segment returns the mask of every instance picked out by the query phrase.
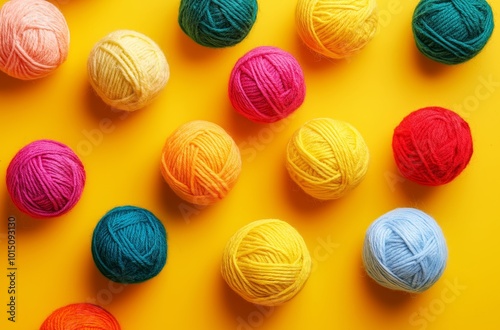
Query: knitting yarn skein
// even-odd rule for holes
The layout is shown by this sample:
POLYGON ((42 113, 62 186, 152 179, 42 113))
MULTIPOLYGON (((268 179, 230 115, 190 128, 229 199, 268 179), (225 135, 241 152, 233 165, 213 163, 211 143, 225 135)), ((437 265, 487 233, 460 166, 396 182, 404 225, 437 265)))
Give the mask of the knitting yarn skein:
POLYGON ((120 330, 121 328, 115 317, 103 308, 94 304, 86 303, 76 303, 61 307, 52 312, 45 320, 39 330, 120 330))
POLYGON ((371 278, 381 285, 390 289, 418 293, 425 291, 433 285, 442 275, 446 266, 448 254, 445 238, 440 228, 433 218, 418 209, 410 208, 399 208, 384 214, 372 223, 366 233, 363 249, 363 261, 366 271, 371 278))
POLYGON ((121 283, 141 283, 158 275, 166 264, 167 256, 167 236, 165 228, 159 219, 151 212, 143 208, 132 206, 121 206, 114 208, 103 216, 94 229, 91 248, 94 261, 100 272, 110 280, 121 283))
POLYGON ((270 123, 275 122, 286 117, 296 110, 303 103, 305 96, 305 84, 303 72, 297 60, 289 53, 276 47, 261 46, 251 50, 238 60, 231 73, 229 84, 229 98, 236 111, 252 121, 263 123, 270 123))
POLYGON ((465 62, 473 58, 484 48, 491 36, 494 28, 494 19, 491 7, 486 0, 421 0, 415 8, 412 21, 412 28, 415 42, 419 51, 429 58, 438 62, 451 65, 465 62))
POLYGON ((293 298, 301 291, 310 275, 312 262, 306 244, 298 232, 290 225, 282 220, 272 219, 266 219, 253 222, 239 229, 229 240, 224 250, 221 268, 222 275, 228 286, 243 298, 251 303, 271 306, 283 304, 293 298))
POLYGON ((166 182, 179 197, 191 203, 201 205, 211 205, 224 198, 235 185, 241 171, 241 158, 239 150, 235 142, 224 129, 217 125, 208 121, 196 120, 180 126, 167 138, 161 156, 161 172, 166 182))
POLYGON ((317 118, 307 122, 294 133, 287 146, 286 167, 292 180, 308 194, 320 200, 328 200, 340 198, 359 185, 363 180, 367 172, 369 163, 369 150, 363 138, 357 129, 345 122, 328 118, 317 118))
POLYGON ((392 145, 395 162, 401 174, 406 178, 422 185, 435 186, 446 184, 456 178, 467 166, 473 154, 473 143, 470 128, 466 121, 453 111, 439 107, 427 107, 414 111, 406 116, 394 130, 392 145))
POLYGON ((215 48, 220 48, 233 46, 239 43, 248 35, 254 24, 257 16, 258 6, 256 0, 181 0, 179 9, 178 22, 182 30, 193 40, 197 43, 203 46, 215 48))
POLYGON ((118 30, 110 33, 95 44, 88 58, 87 66, 89 80, 91 85, 99 97, 108 105, 116 109, 128 111, 136 111, 152 103, 165 87, 170 77, 169 66, 164 54, 158 45, 150 38, 138 32, 129 30, 118 30))
POLYGON ((42 0, 11 0, 4 3, 0 11, 0 70, 13 77, 24 80, 31 80, 41 78, 50 74, 66 60, 68 54, 70 37, 68 26, 64 17, 57 7, 48 1, 42 0))
POLYGON ((377 30, 378 20, 378 15, 376 9, 377 5, 375 0, 298 0, 296 10, 296 28, 297 32, 304 44, 317 53, 329 58, 338 59, 349 57, 354 55, 362 50, 373 38, 377 30))
POLYGON ((9 164, 6 175, 7 189, 14 204, 22 211, 35 218, 46 218, 59 216, 69 211, 76 205, 80 198, 85 185, 86 175, 83 164, 75 153, 67 146, 59 142, 51 140, 37 140, 25 146, 17 152, 9 164))

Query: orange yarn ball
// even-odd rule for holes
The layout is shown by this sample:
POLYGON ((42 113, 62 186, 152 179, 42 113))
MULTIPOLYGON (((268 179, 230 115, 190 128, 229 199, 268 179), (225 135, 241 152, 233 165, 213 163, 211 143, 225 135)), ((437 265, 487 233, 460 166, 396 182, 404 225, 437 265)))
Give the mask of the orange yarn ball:
POLYGON ((88 303, 75 303, 60 308, 51 313, 41 326, 39 330, 120 330, 121 328, 114 316, 101 307, 88 303))
POLYGON ((10 76, 24 80, 30 80, 44 77, 50 74, 66 60, 69 48, 69 30, 65 18, 56 6, 46 0, 12 0, 5 3, 0 10, 0 69, 10 76))
POLYGON ((198 120, 182 125, 167 138, 161 157, 161 172, 166 182, 179 197, 191 203, 199 205, 210 205, 224 198, 236 183, 241 171, 241 158, 239 150, 233 139, 219 126, 210 122, 198 120))

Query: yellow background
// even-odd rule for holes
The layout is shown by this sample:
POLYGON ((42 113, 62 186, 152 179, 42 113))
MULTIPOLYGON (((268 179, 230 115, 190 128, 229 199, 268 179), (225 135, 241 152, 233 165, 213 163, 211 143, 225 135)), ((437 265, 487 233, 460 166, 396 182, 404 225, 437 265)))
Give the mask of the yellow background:
MULTIPOLYGON (((71 32, 70 56, 52 76, 27 83, 0 74, 0 204, 0 329, 36 329, 54 309, 73 302, 96 302, 116 316, 124 330, 202 329, 500 329, 498 314, 500 289, 498 196, 500 152, 499 134, 500 118, 500 38, 496 30, 485 49, 474 59, 459 66, 444 66, 425 59, 415 48, 411 30, 411 17, 417 0, 379 0, 380 24, 376 38, 358 55, 348 60, 333 61, 319 58, 302 45, 294 29, 295 1, 261 0, 256 23, 246 40, 229 49, 210 49, 199 46, 181 32, 177 22, 178 0, 139 1, 121 0, 68 0, 55 3, 65 15, 71 32), (245 302, 229 290, 219 274, 221 253, 227 240, 241 226, 261 218, 279 218, 287 221, 302 233, 314 261, 313 273, 301 293, 282 307, 262 308, 245 302), (395 207, 414 206, 432 215, 442 227, 448 243, 449 263, 441 279, 425 293, 414 295, 390 291, 373 283, 362 268, 361 249, 366 229, 374 219, 395 207), (309 119, 324 116, 345 120, 359 129, 371 150, 371 164, 366 178, 356 190, 338 201, 320 202, 306 196, 289 180, 284 165, 285 146, 293 132, 309 119), (195 208, 176 197, 160 177, 159 160, 164 140, 177 126, 194 119, 210 120, 224 127, 240 146, 244 168, 237 184, 225 200, 207 208, 195 208), (164 51, 171 68, 170 82, 153 105, 128 115, 112 112, 93 94, 86 77, 86 59, 94 43, 109 32, 123 28, 140 31, 155 40, 164 51), (393 162, 391 144, 393 129, 408 112, 430 105, 444 106, 460 113, 470 124, 474 140, 474 154, 469 166, 456 180, 442 187, 422 187, 401 178, 393 162), (5 171, 13 155, 27 143, 40 138, 56 139, 72 147, 82 159, 88 175, 83 197, 73 210, 62 217, 48 220, 34 220, 15 209, 4 184, 5 171), (111 207, 128 204, 149 208, 164 222, 169 236, 169 255, 166 267, 155 279, 136 285, 113 284, 98 272, 90 254, 90 240, 95 224, 111 207), (292 53, 303 66, 307 87, 306 101, 293 117, 272 125, 254 124, 233 112, 227 96, 227 81, 233 65, 244 53, 259 45, 275 45, 292 53), (7 217, 17 217, 17 323, 7 322, 7 217)), ((500 15, 498 1, 490 0, 496 15, 500 15)))

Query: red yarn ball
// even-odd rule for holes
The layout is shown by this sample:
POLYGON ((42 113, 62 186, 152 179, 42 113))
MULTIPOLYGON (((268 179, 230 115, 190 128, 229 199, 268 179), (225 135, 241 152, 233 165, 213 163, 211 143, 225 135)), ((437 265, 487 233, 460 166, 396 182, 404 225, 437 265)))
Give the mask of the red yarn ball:
POLYGON ((471 132, 468 124, 457 114, 450 110, 439 107, 427 107, 415 111, 406 116, 394 130, 392 145, 395 162, 399 170, 404 177, 419 184, 431 186, 436 186, 448 183, 458 176, 468 164, 473 152, 473 146, 471 132))
POLYGON ((298 62, 291 54, 277 47, 265 46, 259 46, 250 51, 237 61, 231 73, 228 92, 231 103, 237 112, 254 122, 263 123, 273 123, 288 116, 301 106, 305 98, 305 85, 303 72, 298 62))
POLYGON ((121 328, 118 322, 113 315, 101 307, 90 303, 75 303, 57 309, 50 314, 40 327, 40 330, 86 330, 90 329, 95 330, 120 330, 121 328))

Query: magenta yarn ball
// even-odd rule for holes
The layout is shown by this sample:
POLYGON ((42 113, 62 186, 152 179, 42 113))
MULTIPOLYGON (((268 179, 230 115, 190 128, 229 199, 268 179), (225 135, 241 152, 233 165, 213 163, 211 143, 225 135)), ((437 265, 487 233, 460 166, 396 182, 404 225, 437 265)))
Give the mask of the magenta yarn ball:
POLYGON ((46 218, 59 216, 67 212, 74 207, 80 198, 85 184, 86 176, 83 164, 75 153, 67 146, 59 142, 51 140, 37 140, 27 145, 17 152, 11 161, 7 169, 6 179, 8 192, 14 204, 23 212, 35 218, 46 218))
POLYGON ((297 60, 289 53, 277 47, 261 46, 251 50, 238 60, 231 72, 228 91, 231 104, 238 113, 255 122, 264 123, 272 123, 287 117, 302 105, 305 98, 306 89, 303 71, 297 60))

